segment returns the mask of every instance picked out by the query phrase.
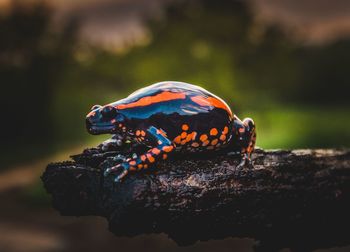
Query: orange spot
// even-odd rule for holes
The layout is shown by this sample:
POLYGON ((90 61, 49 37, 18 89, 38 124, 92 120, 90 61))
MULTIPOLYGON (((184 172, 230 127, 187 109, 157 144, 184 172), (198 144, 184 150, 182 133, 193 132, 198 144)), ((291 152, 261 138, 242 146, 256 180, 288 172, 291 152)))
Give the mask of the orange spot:
POLYGON ((181 140, 181 145, 185 145, 187 143, 185 138, 182 142, 181 140))
POLYGON ((202 145, 203 146, 207 146, 209 143, 209 141, 207 140, 205 140, 202 145))
POLYGON ((161 102, 180 99, 185 99, 186 97, 187 96, 183 93, 175 93, 167 91, 164 91, 164 92, 157 94, 158 95, 144 97, 135 102, 124 104, 120 104, 116 106, 116 108, 121 110, 124 109, 142 106, 145 106, 161 102))
POLYGON ((189 128, 187 124, 183 124, 182 126, 182 130, 187 131, 189 128))
POLYGON ((245 129, 243 128, 239 128, 239 130, 237 130, 241 133, 244 133, 245 131, 245 129))
POLYGON ((147 169, 148 168, 148 164, 144 164, 144 169, 147 169))
POLYGON ((225 141, 226 140, 226 136, 225 135, 221 135, 220 138, 221 141, 225 141))
POLYGON ((157 148, 153 148, 152 151, 152 153, 156 154, 156 155, 160 153, 161 151, 157 148))
POLYGON ((181 136, 177 136, 174 140, 175 143, 179 144, 181 141, 181 136))
POLYGON ((173 146, 169 145, 171 146, 165 146, 161 149, 164 150, 162 151, 169 152, 173 150, 173 146))
POLYGON ((206 134, 204 134, 200 136, 200 139, 203 143, 206 139, 207 141, 207 137, 208 138, 206 134))
POLYGON ((137 130, 136 133, 137 136, 141 135, 140 134, 140 130, 137 130))
POLYGON ((193 143, 192 144, 193 147, 198 147, 200 145, 196 142, 195 142, 193 143))
POLYGON ((218 134, 218 132, 216 128, 212 128, 210 131, 210 135, 214 136, 218 134))
POLYGON ((215 139, 211 141, 211 145, 216 145, 218 143, 218 139, 215 139))
POLYGON ((136 171, 136 168, 134 167, 130 167, 129 170, 132 171, 136 171))
POLYGON ((148 155, 148 159, 150 163, 153 163, 155 161, 154 157, 150 155, 149 157, 148 155))
POLYGON ((137 167, 140 169, 143 167, 142 163, 141 165, 140 163, 137 167))
POLYGON ((146 156, 145 155, 141 155, 140 157, 142 161, 145 161, 146 160, 146 156))
POLYGON ((167 157, 167 154, 163 154, 163 160, 167 159, 168 155, 167 157))
POLYGON ((209 97, 197 96, 193 96, 195 97, 191 97, 191 100, 196 103, 202 106, 209 106, 223 109, 227 111, 231 118, 233 117, 232 111, 231 110, 227 104, 224 101, 217 97, 209 97))
POLYGON ((182 140, 183 139, 186 138, 187 134, 186 132, 182 132, 181 135, 182 140))
POLYGON ((228 128, 229 127, 225 126, 222 132, 223 134, 227 134, 228 132, 228 128))
POLYGON ((141 133, 142 136, 145 136, 146 134, 146 132, 142 130, 141 133))
POLYGON ((192 133, 187 135, 186 140, 186 142, 188 142, 192 140, 193 136, 193 131, 192 133))
POLYGON ((130 161, 129 164, 132 165, 136 165, 136 161, 130 161))

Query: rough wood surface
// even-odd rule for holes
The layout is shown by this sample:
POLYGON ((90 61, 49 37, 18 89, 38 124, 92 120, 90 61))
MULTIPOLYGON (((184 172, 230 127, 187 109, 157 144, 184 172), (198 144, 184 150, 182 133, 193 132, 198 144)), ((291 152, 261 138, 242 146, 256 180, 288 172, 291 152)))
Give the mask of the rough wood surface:
POLYGON ((102 152, 99 148, 85 150, 82 154, 72 156, 74 161, 49 164, 42 177, 46 190, 52 195, 54 207, 63 215, 81 216, 86 215, 104 216, 108 221, 110 231, 119 236, 132 236, 148 233, 164 233, 181 245, 189 245, 199 240, 220 239, 228 237, 250 237, 256 239, 257 250, 272 251, 287 247, 302 251, 350 244, 350 200, 350 150, 337 150, 333 149, 323 150, 257 150, 253 156, 254 168, 252 172, 242 171, 240 175, 234 170, 239 160, 237 156, 224 153, 193 157, 181 156, 159 163, 157 167, 148 171, 131 174, 122 183, 115 185, 112 177, 102 177, 103 170, 115 163, 112 158, 119 153, 130 153, 130 149, 102 152))

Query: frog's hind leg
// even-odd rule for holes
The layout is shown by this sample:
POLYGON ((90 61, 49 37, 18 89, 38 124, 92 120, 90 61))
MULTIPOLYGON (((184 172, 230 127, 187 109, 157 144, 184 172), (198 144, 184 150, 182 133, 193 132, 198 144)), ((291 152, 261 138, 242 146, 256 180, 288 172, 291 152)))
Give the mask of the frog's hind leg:
POLYGON ((248 171, 251 176, 252 172, 252 171, 254 167, 252 163, 251 156, 255 149, 256 137, 255 125, 254 121, 250 118, 245 118, 242 123, 240 122, 236 123, 236 127, 238 128, 239 139, 243 139, 241 147, 241 161, 237 167, 235 168, 238 172, 239 175, 243 169, 244 168, 248 168, 248 171))
POLYGON ((248 175, 252 175, 252 171, 254 167, 252 163, 251 157, 251 153, 250 153, 244 152, 246 153, 241 153, 241 159, 240 163, 236 166, 235 170, 235 174, 238 174, 236 175, 241 176, 243 170, 247 169, 248 175))
POLYGON ((106 169, 105 176, 111 173, 118 173, 122 168, 122 172, 115 178, 115 182, 118 182, 127 175, 129 171, 135 171, 139 170, 146 169, 150 166, 155 163, 159 160, 167 158, 168 154, 174 150, 174 146, 170 140, 168 139, 163 131, 151 126, 146 131, 140 130, 136 131, 136 135, 140 135, 142 140, 148 143, 146 144, 154 146, 145 153, 134 158, 128 160, 116 166, 106 169))

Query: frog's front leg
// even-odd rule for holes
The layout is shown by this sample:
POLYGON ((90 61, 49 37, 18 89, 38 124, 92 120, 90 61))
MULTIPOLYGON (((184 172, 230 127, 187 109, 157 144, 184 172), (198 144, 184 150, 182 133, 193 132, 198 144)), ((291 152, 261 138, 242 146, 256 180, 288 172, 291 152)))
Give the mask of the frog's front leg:
POLYGON ((112 148, 114 148, 122 146, 125 141, 124 137, 122 135, 116 134, 114 135, 112 135, 112 137, 108 139, 101 143, 98 147, 99 147, 104 151, 106 151, 112 148))
POLYGON ((153 147, 147 151, 147 152, 132 159, 128 159, 124 162, 113 167, 105 169, 105 177, 111 173, 118 173, 122 168, 122 172, 115 178, 115 182, 119 182, 121 179, 127 175, 129 171, 135 171, 139 170, 146 169, 151 165, 155 163, 159 160, 167 158, 168 154, 174 150, 174 146, 172 142, 168 139, 163 131, 151 126, 146 131, 140 130, 136 131, 136 137, 140 136, 141 142, 144 142, 153 147))

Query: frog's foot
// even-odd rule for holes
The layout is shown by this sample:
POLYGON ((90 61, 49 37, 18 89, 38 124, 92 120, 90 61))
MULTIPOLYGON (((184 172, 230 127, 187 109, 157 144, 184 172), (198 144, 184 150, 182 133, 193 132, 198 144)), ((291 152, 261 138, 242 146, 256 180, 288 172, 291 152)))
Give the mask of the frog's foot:
POLYGON ((107 176, 112 173, 118 174, 116 178, 115 177, 115 182, 119 182, 127 175, 129 171, 137 171, 141 170, 146 169, 154 164, 160 160, 166 159, 171 152, 175 149, 174 145, 171 142, 165 135, 165 133, 152 126, 145 131, 145 136, 143 141, 147 141, 150 145, 154 146, 146 152, 140 155, 133 154, 132 158, 124 159, 123 162, 113 167, 109 168, 105 170, 104 175, 107 176))
POLYGON ((111 173, 116 174, 116 177, 114 179, 115 182, 119 182, 128 174, 130 167, 129 163, 128 162, 124 162, 122 163, 117 165, 106 169, 104 173, 104 176, 107 176, 111 174, 111 173))
POLYGON ((122 136, 118 135, 113 135, 111 138, 101 143, 98 147, 100 147, 103 151, 107 151, 111 149, 117 148, 123 145, 124 140, 122 136))
POLYGON ((244 153, 242 156, 241 161, 237 166, 235 169, 235 173, 239 176, 241 176, 241 172, 245 169, 248 169, 249 174, 251 175, 251 173, 254 167, 252 163, 251 157, 250 159, 251 154, 247 153, 244 153))

